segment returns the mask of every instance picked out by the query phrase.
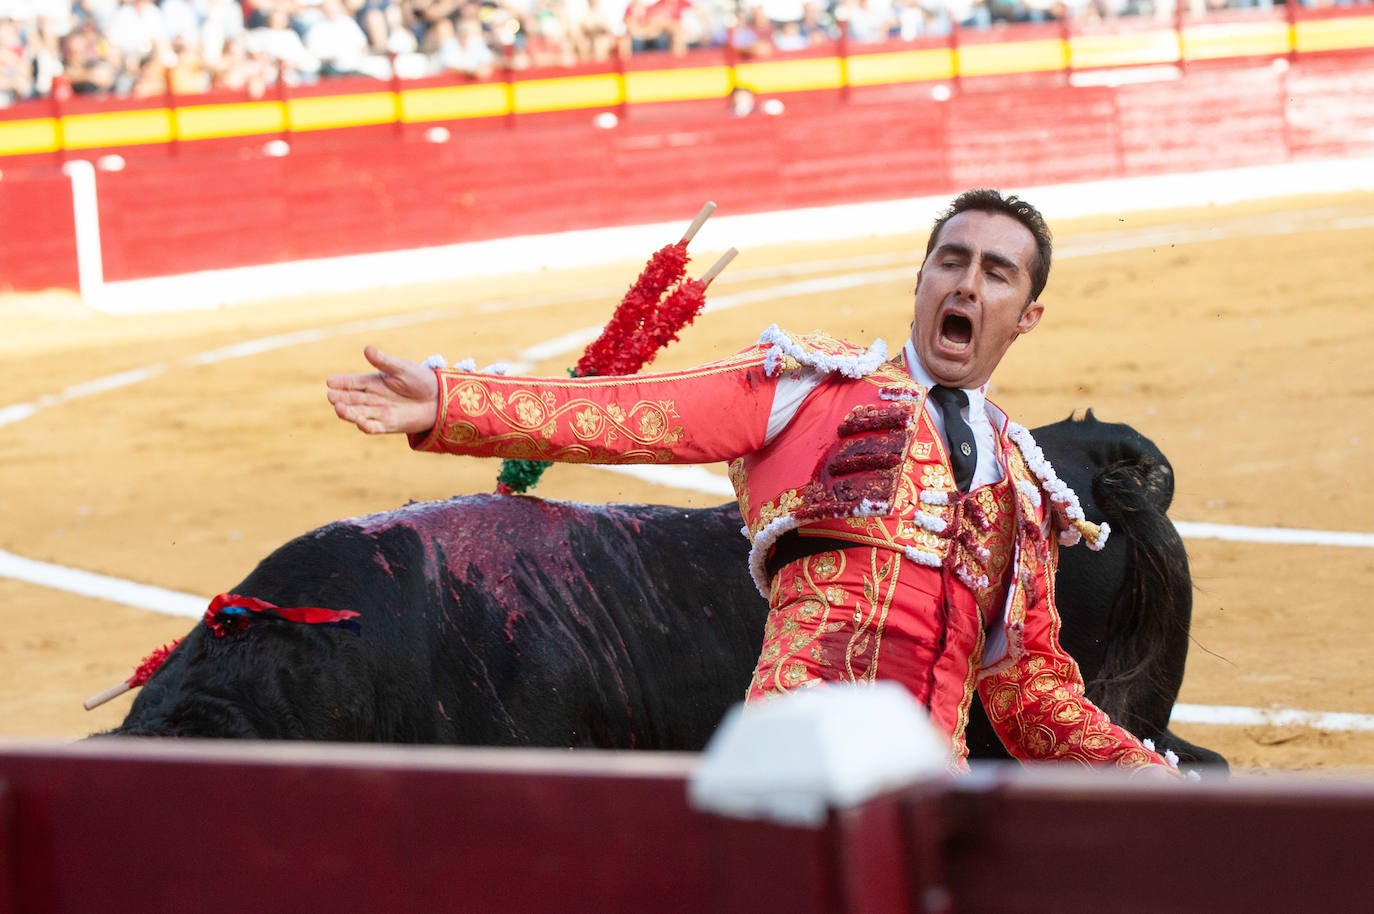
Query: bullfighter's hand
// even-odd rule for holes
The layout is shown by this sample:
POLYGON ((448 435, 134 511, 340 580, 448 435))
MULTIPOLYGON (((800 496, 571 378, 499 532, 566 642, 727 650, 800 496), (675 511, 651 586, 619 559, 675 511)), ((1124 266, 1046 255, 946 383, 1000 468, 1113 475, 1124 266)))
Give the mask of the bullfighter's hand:
POLYGON ((429 431, 435 423, 438 406, 438 382, 433 370, 419 363, 390 355, 373 346, 364 348, 364 356, 378 371, 374 373, 330 376, 326 381, 327 396, 339 418, 353 423, 366 434, 403 433, 421 433, 429 431))

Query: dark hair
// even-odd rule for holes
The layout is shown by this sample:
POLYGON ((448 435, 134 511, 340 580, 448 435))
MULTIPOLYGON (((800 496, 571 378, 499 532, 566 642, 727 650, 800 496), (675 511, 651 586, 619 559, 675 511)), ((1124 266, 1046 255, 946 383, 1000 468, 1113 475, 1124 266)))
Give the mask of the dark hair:
POLYGON ((1007 215, 1026 227, 1035 238, 1036 254, 1030 266, 1031 280, 1030 302, 1036 300, 1047 284, 1052 254, 1052 240, 1050 231, 1043 217, 1035 207, 1014 195, 1004 195, 995 189, 981 188, 966 191, 955 198, 949 207, 934 223, 926 250, 926 258, 930 255, 945 224, 956 215, 970 210, 1007 215))

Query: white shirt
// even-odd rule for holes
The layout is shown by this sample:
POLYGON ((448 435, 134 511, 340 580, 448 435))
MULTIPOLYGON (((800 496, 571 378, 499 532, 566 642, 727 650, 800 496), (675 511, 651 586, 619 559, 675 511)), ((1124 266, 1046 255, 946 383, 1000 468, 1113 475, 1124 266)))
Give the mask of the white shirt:
MULTIPOLYGON (((970 490, 1002 480, 1003 472, 997 456, 995 434, 988 416, 985 385, 975 389, 963 389, 968 398, 968 405, 960 411, 971 428, 977 448, 977 461, 970 490)), ((935 387, 937 383, 927 372, 918 357, 912 342, 908 339, 904 350, 908 369, 914 381, 927 388, 935 387)), ((940 435, 945 439, 944 420, 941 411, 931 398, 926 399, 926 409, 940 435)))

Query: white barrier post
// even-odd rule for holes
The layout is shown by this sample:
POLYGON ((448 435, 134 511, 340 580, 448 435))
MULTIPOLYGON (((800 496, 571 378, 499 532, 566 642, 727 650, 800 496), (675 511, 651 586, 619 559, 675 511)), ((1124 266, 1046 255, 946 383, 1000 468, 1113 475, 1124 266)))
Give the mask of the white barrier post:
POLYGON ((72 160, 63 164, 63 171, 71 180, 77 261, 79 292, 87 304, 94 304, 101 293, 104 285, 95 168, 88 160, 72 160))
POLYGON ((869 685, 831 684, 792 692, 751 706, 735 705, 709 743, 689 782, 689 800, 696 809, 728 817, 765 820, 792 826, 821 827, 831 809, 856 806, 884 793, 946 775, 952 758, 948 740, 939 734, 925 711, 905 689, 893 683, 881 682, 869 685))

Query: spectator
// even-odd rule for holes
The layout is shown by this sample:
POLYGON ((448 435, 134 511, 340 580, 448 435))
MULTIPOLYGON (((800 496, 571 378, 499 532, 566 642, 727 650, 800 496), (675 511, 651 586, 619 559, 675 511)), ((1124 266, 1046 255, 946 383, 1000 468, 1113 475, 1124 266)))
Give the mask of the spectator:
POLYGON ((362 30, 367 39, 368 54, 385 54, 388 35, 388 30, 385 11, 391 4, 390 0, 359 0, 357 8, 353 9, 354 4, 350 1, 345 4, 362 30))
POLYGON ((490 78, 498 61, 495 53, 485 39, 479 21, 471 18, 459 18, 457 25, 451 19, 444 19, 434 24, 427 37, 430 41, 430 53, 435 57, 440 72, 455 72, 474 79, 490 78))
POLYGON ((585 57, 585 52, 579 48, 579 34, 569 14, 564 0, 540 0, 528 22, 527 50, 531 59, 531 65, 537 67, 560 66, 573 66, 585 57))
POLYGON ((408 0, 406 6, 411 22, 411 27, 418 40, 424 47, 429 30, 440 20, 455 16, 469 2, 476 3, 480 11, 480 2, 476 0, 408 0))
POLYGON ((275 65, 262 50, 249 50, 246 34, 227 39, 224 43, 217 61, 206 63, 210 73, 212 88, 233 91, 242 91, 254 98, 260 98, 266 94, 267 88, 277 82, 277 70, 275 65))
POLYGON ((825 7, 814 0, 808 0, 803 4, 800 29, 810 45, 837 40, 840 35, 840 30, 833 17, 825 7))
POLYGON ((765 8, 761 6, 750 6, 744 13, 742 18, 730 32, 730 41, 736 52, 743 58, 752 58, 768 56, 771 52, 773 47, 772 31, 773 27, 765 8))
POLYGON ((199 48, 201 16, 188 0, 160 0, 160 6, 165 32, 170 42, 179 39, 199 48))
POLYGON ((37 96, 48 96, 51 92, 54 81, 63 73, 62 39, 65 30, 70 30, 70 16, 65 17, 64 28, 46 15, 39 15, 27 31, 25 37, 33 67, 32 93, 37 96))
POLYGON ((174 37, 166 61, 170 65, 166 68, 165 77, 169 91, 177 95, 201 94, 208 91, 211 85, 210 74, 196 42, 179 37, 174 37))
POLYGON ((669 50, 673 38, 670 30, 659 14, 655 12, 649 0, 630 0, 623 17, 625 32, 629 39, 631 52, 636 53, 669 50))
POLYGON ((69 33, 63 41, 63 56, 65 63, 65 76, 73 93, 83 95, 111 93, 115 90, 119 75, 123 70, 123 62, 118 50, 99 30, 94 19, 87 19, 79 28, 69 33))
POLYGON ((772 42, 775 49, 784 52, 802 50, 808 47, 809 43, 802 31, 800 20, 787 20, 773 24, 772 42))
POLYGON ((168 93, 177 94, 196 94, 206 92, 210 86, 209 74, 196 47, 177 37, 140 63, 129 94, 137 98, 157 97, 168 93))
POLYGON ((484 32, 487 41, 506 67, 513 69, 526 69, 530 64, 527 43, 528 38, 520 9, 505 0, 496 0, 482 7, 484 32))
POLYGON ((18 25, 12 18, 0 19, 0 106, 7 106, 16 101, 26 99, 32 94, 33 62, 22 36, 18 25))
POLYGON ((668 48, 675 56, 685 54, 688 49, 709 44, 709 25, 703 11, 691 0, 655 0, 648 10, 667 36, 668 48))
POLYGON ((121 0, 74 0, 72 7, 73 15, 78 22, 93 20, 99 33, 103 35, 107 34, 111 23, 121 4, 121 0))
MULTIPOLYGON (((604 61, 609 59, 626 36, 622 13, 619 17, 612 13, 608 7, 611 0, 585 0, 585 12, 581 18, 579 28, 584 59, 590 61, 604 61)), ((624 46, 623 53, 629 53, 629 48, 624 46)))
MULTIPOLYGON (((244 42, 247 57, 259 56, 265 64, 275 70, 280 68, 283 79, 290 85, 314 81, 321 69, 320 61, 306 46, 292 24, 287 8, 283 6, 273 6, 268 13, 266 22, 263 26, 249 31, 244 42)), ((268 84, 276 82, 275 75, 268 84)))
POLYGON ((419 43, 413 31, 407 25, 402 7, 392 2, 376 13, 381 17, 381 27, 385 33, 385 42, 379 52, 380 56, 391 59, 394 63, 396 75, 404 79, 419 78, 430 74, 430 60, 420 52, 419 43))
POLYGON ((776 28, 787 22, 800 22, 803 15, 803 0, 761 0, 760 4, 766 12, 767 16, 776 28))
POLYGON ((200 0, 196 8, 201 20, 199 35, 201 54, 207 64, 207 69, 213 71, 217 62, 224 53, 224 45, 229 40, 242 37, 245 31, 245 19, 242 5, 236 0, 200 0))
POLYGON ((169 36, 161 9, 151 0, 122 0, 109 24, 106 35, 125 60, 134 62, 132 66, 126 64, 124 71, 136 71, 139 65, 167 44, 169 36))
POLYGON ((878 43, 886 41, 898 28, 891 6, 886 0, 841 0, 841 5, 836 8, 836 17, 844 24, 849 38, 856 43, 878 43))
POLYGON ((345 8, 341 0, 322 0, 320 7, 320 16, 306 31, 304 37, 305 48, 319 63, 319 74, 324 75, 351 75, 363 72, 364 61, 368 47, 368 39, 362 29, 345 8))

